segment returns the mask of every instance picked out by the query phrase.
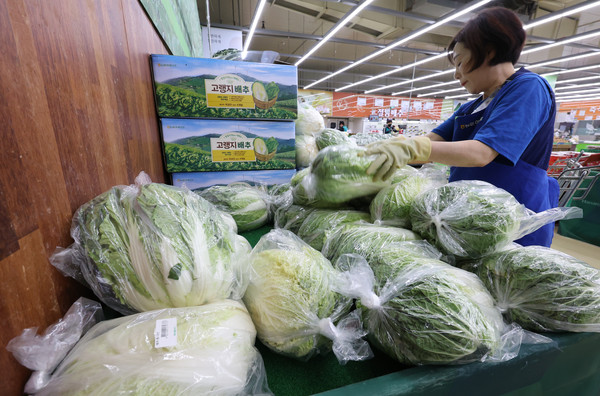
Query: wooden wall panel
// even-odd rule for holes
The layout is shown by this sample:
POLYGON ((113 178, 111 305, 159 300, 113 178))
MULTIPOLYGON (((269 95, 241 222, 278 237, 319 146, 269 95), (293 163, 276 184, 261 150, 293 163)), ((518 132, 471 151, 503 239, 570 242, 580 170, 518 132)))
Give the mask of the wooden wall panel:
POLYGON ((3 370, 0 395, 19 395, 29 374, 5 349, 6 344, 25 328, 37 326, 41 330, 61 318, 74 301, 82 295, 93 298, 89 290, 62 275, 49 263, 48 258, 57 246, 66 246, 72 242, 69 233, 73 212, 82 204, 115 185, 132 183, 142 169, 156 182, 166 181, 162 163, 159 131, 152 95, 149 53, 166 54, 167 50, 137 0, 55 0, 51 1, 23 0, 0 0, 0 227, 0 366, 3 370))

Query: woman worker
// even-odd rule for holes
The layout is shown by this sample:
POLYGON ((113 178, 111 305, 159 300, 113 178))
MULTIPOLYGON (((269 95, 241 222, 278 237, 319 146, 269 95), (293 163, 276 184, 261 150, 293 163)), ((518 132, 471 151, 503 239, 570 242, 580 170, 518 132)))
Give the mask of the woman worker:
MULTIPOLYGON (((500 7, 494 7, 482 11, 467 23, 449 44, 449 58, 455 67, 455 78, 472 94, 483 93, 480 97, 463 105, 447 120, 429 134, 411 139, 397 138, 370 144, 367 148, 366 155, 378 155, 366 173, 375 174, 375 179, 388 179, 397 168, 416 161, 434 161, 452 166, 449 181, 466 180, 480 180, 488 182, 511 193, 517 200, 531 210, 538 212, 557 206, 559 189, 556 179, 548 177, 547 170, 552 148, 555 116, 556 112, 553 91, 545 79, 523 68, 515 71, 514 66, 525 43, 526 36, 521 22, 514 12, 500 7)), ((525 245, 551 246, 554 228, 553 222, 515 242, 525 245)))

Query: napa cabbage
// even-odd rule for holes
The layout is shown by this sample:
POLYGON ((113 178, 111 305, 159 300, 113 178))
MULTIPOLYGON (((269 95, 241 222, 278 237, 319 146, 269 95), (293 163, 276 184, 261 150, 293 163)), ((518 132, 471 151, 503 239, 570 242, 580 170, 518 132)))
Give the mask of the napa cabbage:
POLYGON ((254 346, 256 330, 246 309, 239 301, 222 300, 201 306, 165 309, 127 316, 102 322, 93 327, 77 344, 55 371, 49 383, 38 395, 115 395, 119 394, 152 395, 216 395, 269 394, 264 366, 258 350, 254 346), (159 342, 163 339, 162 326, 166 319, 175 320, 175 327, 166 327, 174 339, 174 343, 163 347, 159 342))
POLYGON ((238 232, 244 232, 253 230, 259 228, 264 225, 269 221, 269 213, 268 196, 265 190, 258 187, 251 186, 244 183, 238 183, 227 185, 216 185, 204 190, 200 192, 200 196, 212 203, 219 209, 231 215, 235 221, 237 226, 238 232))
POLYGON ((331 264, 322 254, 305 243, 290 231, 278 229, 270 232, 262 237, 252 251, 250 258, 252 271, 249 285, 243 299, 256 327, 258 337, 262 343, 277 353, 302 360, 306 360, 318 353, 326 352, 332 350, 332 339, 323 334, 323 330, 338 322, 342 315, 348 312, 353 300, 344 297, 331 289, 337 273, 331 264))
POLYGON ((220 211, 212 204, 191 191, 163 184, 144 182, 134 186, 117 186, 79 207, 73 218, 72 235, 75 242, 67 251, 53 256, 52 263, 59 268, 64 268, 64 261, 68 261, 79 270, 96 295, 110 307, 122 313, 127 314, 169 307, 195 306, 226 298, 240 298, 244 291, 246 268, 242 257, 250 251, 250 246, 244 238, 237 235, 230 216, 220 211))
POLYGON ((514 321, 529 330, 544 332, 551 331, 600 332, 600 271, 580 260, 556 250, 540 246, 521 247, 515 244, 515 247, 495 253, 465 265, 466 269, 472 271, 480 277, 509 321, 514 321))

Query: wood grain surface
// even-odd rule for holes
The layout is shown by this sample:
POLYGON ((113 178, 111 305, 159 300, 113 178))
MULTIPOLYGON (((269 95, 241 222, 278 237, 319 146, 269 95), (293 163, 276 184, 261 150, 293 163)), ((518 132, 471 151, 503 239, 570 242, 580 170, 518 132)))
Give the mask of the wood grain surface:
POLYGON ((69 234, 72 216, 79 206, 115 185, 132 184, 139 171, 146 171, 153 181, 164 182, 159 131, 152 94, 149 54, 168 54, 167 50, 141 6, 136 0, 51 0, 0 0, 0 328, 0 366, 2 370, 0 395, 20 395, 30 372, 19 364, 5 348, 9 340, 18 335, 27 327, 39 327, 41 331, 62 317, 74 301, 82 295, 93 298, 91 292, 73 280, 62 275, 47 260, 57 246, 67 247, 72 241, 69 234))

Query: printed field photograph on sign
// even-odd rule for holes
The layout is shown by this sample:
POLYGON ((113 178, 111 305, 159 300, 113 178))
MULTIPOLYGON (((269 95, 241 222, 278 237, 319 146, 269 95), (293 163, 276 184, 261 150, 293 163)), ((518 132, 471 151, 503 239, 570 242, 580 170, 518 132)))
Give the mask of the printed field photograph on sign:
POLYGON ((255 171, 210 172, 176 173, 172 174, 172 185, 179 187, 185 187, 193 191, 201 191, 207 188, 217 185, 225 186, 235 183, 245 183, 252 186, 273 186, 288 183, 296 172, 293 168, 292 170, 277 170, 255 171))
POLYGON ((276 120, 292 120, 297 118, 297 70, 294 66, 200 58, 192 58, 163 55, 151 55, 156 106, 159 117, 172 118, 234 118, 276 120))
POLYGON ((161 121, 166 168, 169 173, 182 172, 248 170, 283 169, 295 169, 295 126, 293 122, 220 120, 162 119, 161 121))

